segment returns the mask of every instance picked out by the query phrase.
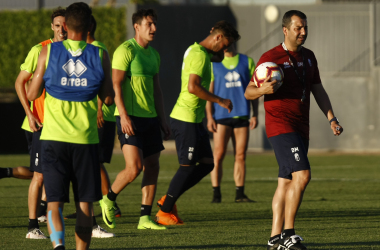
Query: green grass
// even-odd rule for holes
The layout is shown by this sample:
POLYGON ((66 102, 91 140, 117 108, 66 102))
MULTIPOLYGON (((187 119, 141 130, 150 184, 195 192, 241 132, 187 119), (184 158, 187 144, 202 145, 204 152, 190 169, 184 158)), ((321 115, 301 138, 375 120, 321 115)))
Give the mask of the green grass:
MULTIPOLYGON (((222 190, 223 199, 221 204, 211 204, 212 192, 209 176, 182 196, 177 202, 179 213, 187 225, 175 227, 162 231, 137 230, 141 198, 141 176, 118 196, 118 203, 122 210, 122 217, 117 219, 117 228, 110 230, 118 236, 111 239, 92 239, 91 249, 265 249, 266 243, 270 235, 271 225, 271 200, 276 187, 277 165, 273 154, 253 154, 247 156, 247 169, 246 194, 258 202, 251 204, 234 204, 235 193, 232 166, 233 158, 230 154, 226 157, 222 190)), ((380 249, 380 155, 341 155, 321 154, 309 156, 312 167, 312 180, 307 189, 296 222, 296 232, 304 238, 308 249, 380 249)), ((25 240, 28 221, 27 196, 29 181, 13 179, 0 179, 0 249, 51 249, 51 243, 47 240, 25 240)), ((164 194, 178 166, 176 154, 162 154, 161 159, 161 169, 156 200, 164 194)), ((28 165, 29 159, 27 155, 0 155, 0 167, 14 167, 20 165, 28 165)), ((115 154, 111 164, 107 166, 112 181, 116 175, 125 165, 122 155, 115 154)), ((66 249, 75 249, 74 230, 75 220, 66 220, 66 249)), ((65 204, 64 214, 75 212, 74 204, 65 204)), ((41 224, 41 230, 47 234, 46 224, 41 224)), ((100 212, 99 204, 95 204, 95 214, 100 212)), ((102 227, 107 228, 99 217, 98 222, 102 227)), ((158 211, 154 206, 152 215, 158 211)))

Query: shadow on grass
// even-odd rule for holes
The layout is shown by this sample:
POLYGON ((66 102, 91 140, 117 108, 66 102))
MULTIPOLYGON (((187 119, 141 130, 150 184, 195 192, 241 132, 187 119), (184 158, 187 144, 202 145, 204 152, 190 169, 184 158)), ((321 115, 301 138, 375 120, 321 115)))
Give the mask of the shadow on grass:
POLYGON ((339 243, 325 243, 321 244, 315 243, 308 243, 306 246, 311 249, 317 248, 318 246, 318 249, 322 249, 326 250, 335 249, 338 247, 341 247, 341 249, 364 249, 369 250, 376 249, 380 249, 380 241, 373 241, 371 242, 359 242, 339 243))
POLYGON ((229 244, 214 244, 212 245, 199 245, 179 246, 161 246, 163 247, 156 246, 148 247, 144 247, 138 248, 140 247, 122 248, 110 248, 115 250, 132 249, 217 249, 234 248, 234 249, 246 247, 258 247, 262 248, 267 246, 265 245, 249 245, 229 244))

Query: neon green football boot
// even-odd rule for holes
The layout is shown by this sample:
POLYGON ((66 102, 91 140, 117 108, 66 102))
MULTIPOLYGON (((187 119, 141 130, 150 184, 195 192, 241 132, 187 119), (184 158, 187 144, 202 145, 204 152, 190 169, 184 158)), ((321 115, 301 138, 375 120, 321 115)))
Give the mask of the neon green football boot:
POLYGON ((139 223, 137 228, 140 229, 146 229, 159 230, 163 230, 168 229, 165 226, 157 224, 157 223, 152 220, 151 219, 149 215, 145 215, 140 217, 139 223))
POLYGON ((115 202, 108 199, 107 195, 104 195, 102 200, 99 201, 100 205, 102 209, 102 214, 103 220, 108 227, 111 228, 115 228, 116 225, 115 220, 115 210, 116 210, 115 206, 115 202))

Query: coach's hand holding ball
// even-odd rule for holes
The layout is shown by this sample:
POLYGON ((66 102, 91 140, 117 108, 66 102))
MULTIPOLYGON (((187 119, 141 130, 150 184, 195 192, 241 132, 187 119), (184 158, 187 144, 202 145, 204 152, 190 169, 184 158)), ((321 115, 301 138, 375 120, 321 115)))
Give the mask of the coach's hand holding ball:
POLYGON ((260 89, 262 94, 272 94, 276 92, 282 84, 282 82, 278 82, 277 79, 275 79, 271 81, 271 76, 268 76, 265 80, 261 85, 259 88, 260 89))

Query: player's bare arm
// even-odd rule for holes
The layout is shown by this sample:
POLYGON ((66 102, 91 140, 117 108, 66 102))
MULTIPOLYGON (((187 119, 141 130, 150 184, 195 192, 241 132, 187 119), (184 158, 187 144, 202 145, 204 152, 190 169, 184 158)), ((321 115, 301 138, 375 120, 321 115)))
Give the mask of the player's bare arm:
POLYGON ((158 117, 160 121, 160 125, 161 129, 164 133, 164 140, 168 140, 171 134, 171 132, 170 128, 166 122, 164 108, 163 100, 163 96, 160 85, 159 80, 159 74, 156 74, 153 79, 154 85, 154 98, 155 106, 158 117))
POLYGON ((111 74, 111 65, 109 57, 107 51, 103 51, 103 58, 102 62, 104 75, 104 79, 98 93, 99 98, 102 100, 105 105, 109 106, 113 104, 114 102, 114 96, 115 96, 112 84, 111 74))
MULTIPOLYGON (((311 91, 319 107, 326 116, 329 121, 335 117, 333 111, 331 103, 329 97, 322 84, 313 84, 311 87, 311 91)), ((334 135, 339 136, 343 131, 343 127, 336 121, 332 121, 330 125, 331 128, 334 134, 334 135)))
MULTIPOLYGON (((212 102, 208 101, 207 101, 205 109, 206 111, 207 123, 207 127, 210 132, 212 132, 212 133, 217 131, 217 126, 212 114, 212 102)), ((214 92, 214 81, 211 81, 210 83, 209 92, 213 94, 214 92)))
POLYGON ((103 115, 102 106, 103 106, 103 102, 98 96, 97 101, 98 105, 97 120, 97 124, 98 128, 102 128, 104 123, 105 123, 103 115))
POLYGON ((30 101, 33 101, 38 98, 41 94, 44 87, 44 82, 43 78, 45 71, 45 67, 47 52, 47 46, 46 46, 42 48, 42 49, 38 59, 36 71, 35 70, 34 75, 32 81, 29 86, 27 93, 27 96, 30 101))
POLYGON ((22 70, 19 74, 16 80, 15 84, 15 88, 20 101, 24 109, 26 115, 27 115, 30 128, 33 132, 38 131, 42 126, 42 125, 36 117, 35 117, 30 109, 29 104, 26 93, 26 84, 29 80, 32 75, 32 74, 26 71, 22 70))
POLYGON ((277 90, 280 86, 277 82, 277 80, 270 81, 270 76, 268 76, 268 77, 263 83, 260 88, 257 87, 254 82, 251 81, 248 85, 245 92, 245 95, 244 95, 247 100, 253 100, 257 99, 266 94, 272 94, 277 91, 277 90))
POLYGON ((121 70, 116 69, 112 69, 112 78, 113 86, 115 93, 115 100, 116 108, 117 106, 119 112, 120 120, 122 130, 123 134, 134 135, 134 126, 128 115, 127 111, 125 107, 124 102, 122 90, 122 84, 126 76, 126 72, 121 70))
POLYGON ((201 77, 195 74, 190 74, 189 79, 188 85, 188 89, 189 93, 193 94, 200 98, 207 101, 214 102, 221 106, 221 107, 226 108, 229 112, 230 113, 233 108, 232 102, 228 99, 224 99, 213 94, 206 90, 201 84, 201 77))
POLYGON ((251 130, 255 129, 258 125, 258 99, 254 99, 256 100, 252 100, 251 103, 253 114, 250 120, 250 128, 251 130))

